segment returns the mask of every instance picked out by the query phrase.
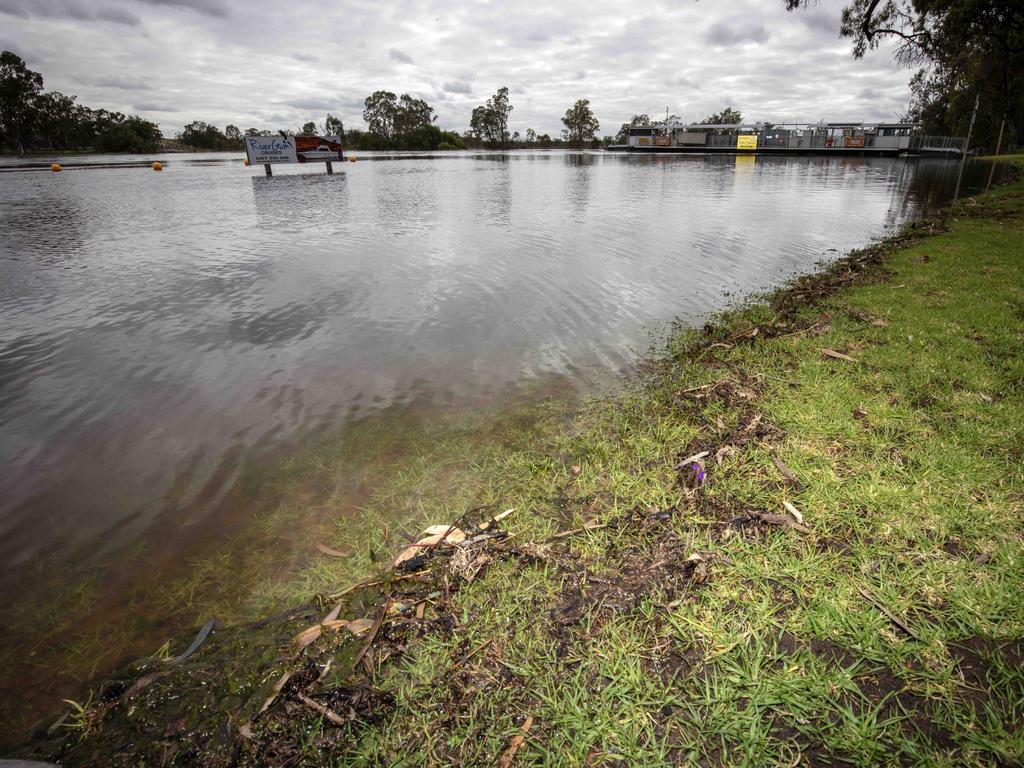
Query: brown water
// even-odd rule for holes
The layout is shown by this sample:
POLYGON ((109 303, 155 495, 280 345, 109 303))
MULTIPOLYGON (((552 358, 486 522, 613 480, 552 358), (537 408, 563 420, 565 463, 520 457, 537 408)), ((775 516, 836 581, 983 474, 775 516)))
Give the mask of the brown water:
MULTIPOLYGON (((59 562, 69 573, 106 553, 158 541, 161 561, 151 578, 170 578, 179 554, 245 521, 246 510, 227 502, 244 468, 293 450, 311 436, 389 413, 388 429, 401 431, 403 407, 416 417, 524 395, 534 382, 556 378, 561 387, 585 389, 604 374, 625 369, 647 350, 651 334, 676 317, 695 323, 736 295, 761 290, 886 233, 950 196, 956 163, 930 160, 720 157, 514 152, 428 156, 369 155, 329 177, 303 168, 281 168, 268 180, 232 155, 172 155, 160 174, 113 157, 61 158, 68 170, 58 175, 9 161, 0 167, 0 559, 0 607, 14 602, 34 564, 59 562)), ((136 586, 123 574, 104 585, 108 612, 132 611, 130 600, 116 600, 136 586)), ((967 176, 969 186, 988 169, 978 167, 967 176)))

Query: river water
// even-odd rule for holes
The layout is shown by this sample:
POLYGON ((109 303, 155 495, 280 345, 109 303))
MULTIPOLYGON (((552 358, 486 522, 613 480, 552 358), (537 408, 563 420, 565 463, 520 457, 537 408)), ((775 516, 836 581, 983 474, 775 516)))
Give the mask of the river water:
POLYGON ((767 288, 885 233, 949 198, 957 164, 932 160, 647 156, 550 152, 360 155, 360 162, 336 165, 333 177, 311 167, 278 168, 270 179, 232 155, 170 155, 161 174, 114 157, 63 158, 67 170, 58 174, 10 161, 0 165, 0 584, 9 585, 41 555, 64 557, 68 565, 148 536, 156 522, 213 520, 243 468, 324 429, 339 429, 380 409, 414 401, 426 409, 493 397, 553 373, 581 387, 603 372, 624 370, 647 350, 651 334, 675 318, 695 323, 736 296, 767 288))

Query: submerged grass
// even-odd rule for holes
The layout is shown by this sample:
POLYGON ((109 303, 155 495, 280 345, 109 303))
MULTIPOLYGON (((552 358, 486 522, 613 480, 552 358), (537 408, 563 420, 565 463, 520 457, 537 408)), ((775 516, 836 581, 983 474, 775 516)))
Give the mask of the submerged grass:
MULTIPOLYGON (((507 760, 526 765, 1009 765, 1024 762, 1024 299, 1024 187, 1018 182, 951 210, 943 220, 922 225, 698 331, 678 331, 642 383, 626 394, 589 404, 567 429, 557 415, 518 425, 509 441, 502 429, 408 455, 375 483, 371 503, 325 530, 323 544, 351 553, 349 558, 320 558, 253 598, 260 610, 304 600, 305 607, 258 623, 221 628, 194 656, 177 666, 149 658, 102 688, 76 720, 103 725, 34 741, 23 753, 61 758, 66 764, 106 764, 481 765, 507 760), (483 568, 470 582, 450 563, 451 547, 428 552, 419 577, 388 581, 383 564, 405 545, 393 522, 399 512, 409 533, 427 522, 475 527, 508 507, 507 532, 470 550, 483 568), (329 631, 303 650, 290 637, 321 618, 335 601, 328 596, 377 571, 386 583, 347 593, 340 602, 341 617, 378 619, 368 636, 329 631)), ((312 461, 317 478, 352 471, 334 452, 312 461)), ((286 484, 310 468, 286 468, 286 484)), ((184 584, 168 603, 192 594, 184 584)))

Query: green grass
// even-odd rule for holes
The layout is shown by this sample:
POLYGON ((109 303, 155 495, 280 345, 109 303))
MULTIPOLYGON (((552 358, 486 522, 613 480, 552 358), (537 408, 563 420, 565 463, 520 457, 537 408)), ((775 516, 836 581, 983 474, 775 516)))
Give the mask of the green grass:
MULTIPOLYGON (((228 627, 176 672, 154 683, 134 702, 109 705, 103 730, 78 741, 40 742, 27 751, 81 765, 98 749, 112 765, 156 761, 172 748, 171 763, 229 764, 235 749, 242 764, 349 765, 479 765, 495 763, 529 715, 534 722, 515 760, 520 765, 1010 765, 1024 762, 1024 317, 1024 189, 1019 182, 951 209, 943 232, 912 235, 883 248, 887 258, 838 290, 810 301, 791 293, 727 314, 705 332, 679 330, 644 380, 622 395, 590 402, 567 428, 557 412, 482 439, 477 430, 413 451, 378 484, 356 518, 340 522, 325 543, 354 551, 349 561, 314 560, 253 598, 261 610, 303 597, 313 607, 258 628, 228 627), (288 638, 327 610, 327 594, 375 572, 404 542, 382 528, 400 510, 409 529, 426 522, 450 523, 475 507, 518 510, 504 523, 515 537, 490 549, 494 559, 471 584, 447 573, 444 556, 432 558, 429 577, 351 593, 341 616, 373 617, 385 590, 398 604, 376 639, 367 677, 377 704, 363 710, 340 687, 364 676, 350 669, 360 641, 330 633, 297 656, 288 638), (237 736, 284 670, 309 675, 330 659, 333 671, 307 689, 356 722, 341 730, 300 704, 289 687, 252 726, 252 740, 237 736), (786 501, 801 509, 808 530, 733 521, 753 511, 780 514, 786 501), (696 493, 685 490, 675 467, 679 458, 707 449, 706 482, 696 493), (608 525, 559 539, 552 535, 588 523, 608 525), (368 545, 350 537, 354 527, 374 530, 368 545), (706 575, 684 564, 694 552, 704 559, 706 575), (787 482, 773 460, 782 460, 799 482, 787 482), (823 356, 822 349, 838 350, 856 362, 823 356), (116 745, 129 741, 133 751, 115 756, 116 745), (425 627, 412 616, 423 601, 425 627)), ((351 471, 336 452, 326 452, 314 476, 351 471)), ((292 467, 279 480, 287 485, 308 471, 292 467)), ((148 659, 130 673, 165 668, 148 659)))

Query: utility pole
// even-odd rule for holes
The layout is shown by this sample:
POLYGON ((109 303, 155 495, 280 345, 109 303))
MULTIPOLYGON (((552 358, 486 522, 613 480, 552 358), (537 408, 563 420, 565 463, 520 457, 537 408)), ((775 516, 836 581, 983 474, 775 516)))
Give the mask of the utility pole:
MULTIPOLYGON (((995 151, 995 157, 999 156, 1001 149, 1001 144, 1006 121, 1005 116, 1001 123, 997 141, 997 145, 995 151)), ((991 187, 997 160, 993 160, 985 191, 988 192, 991 187)))
POLYGON ((971 136, 979 103, 980 95, 976 95, 974 106, 968 132, 962 153, 953 200, 959 199, 959 195, 964 168, 970 143, 971 136))

